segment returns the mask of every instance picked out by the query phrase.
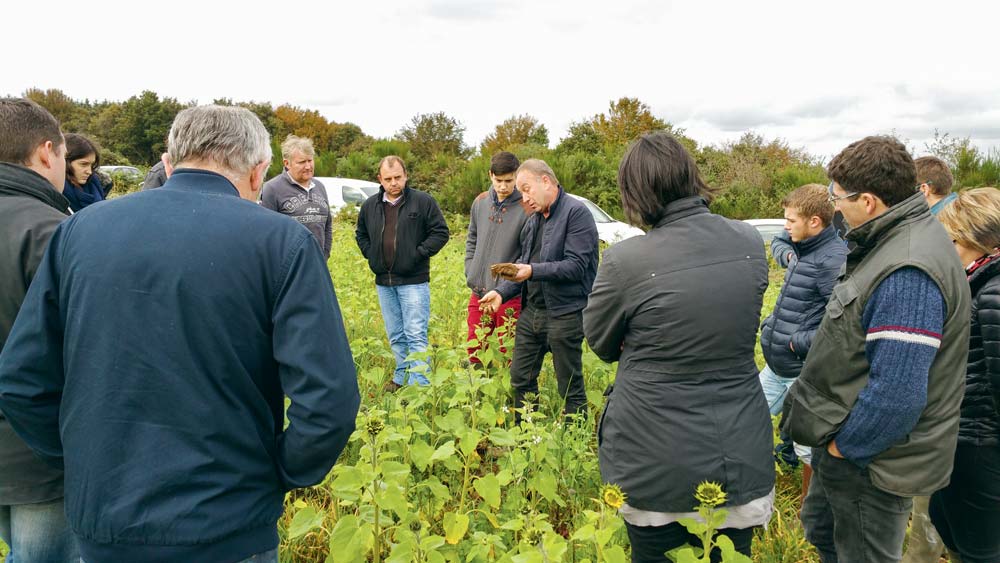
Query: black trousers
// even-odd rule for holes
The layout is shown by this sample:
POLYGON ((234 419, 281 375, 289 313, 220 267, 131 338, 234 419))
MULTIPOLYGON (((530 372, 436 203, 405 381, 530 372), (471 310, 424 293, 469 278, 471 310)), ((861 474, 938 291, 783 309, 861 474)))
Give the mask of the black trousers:
MULTIPOLYGON (((664 526, 635 526, 626 522, 626 527, 631 545, 632 553, 632 563, 662 563, 668 560, 664 553, 687 544, 696 547, 702 546, 701 539, 691 534, 680 524, 675 522, 664 526)), ((735 528, 726 528, 716 531, 727 536, 732 540, 737 551, 750 557, 754 528, 739 529, 735 528)), ((721 561, 721 554, 718 550, 714 550, 710 557, 713 563, 721 561)))
POLYGON ((581 311, 553 317, 548 311, 524 304, 517 323, 513 357, 510 369, 511 382, 515 396, 515 407, 520 407, 527 393, 538 394, 537 380, 546 353, 551 351, 560 396, 565 399, 565 409, 566 414, 586 413, 587 400, 582 371, 582 342, 584 337, 581 311))
POLYGON ((960 444, 956 450, 954 467, 949 486, 932 494, 929 509, 931 520, 948 549, 960 556, 962 563, 1000 563, 1000 446, 976 446, 960 444))

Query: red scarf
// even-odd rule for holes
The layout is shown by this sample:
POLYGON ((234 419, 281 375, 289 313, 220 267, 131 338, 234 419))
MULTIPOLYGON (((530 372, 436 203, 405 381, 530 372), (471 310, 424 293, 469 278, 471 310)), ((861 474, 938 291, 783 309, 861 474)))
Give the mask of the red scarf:
POLYGON ((994 248, 994 254, 986 255, 978 259, 969 266, 966 270, 968 279, 971 279, 974 273, 975 272, 982 267, 1000 258, 1000 250, 994 248))

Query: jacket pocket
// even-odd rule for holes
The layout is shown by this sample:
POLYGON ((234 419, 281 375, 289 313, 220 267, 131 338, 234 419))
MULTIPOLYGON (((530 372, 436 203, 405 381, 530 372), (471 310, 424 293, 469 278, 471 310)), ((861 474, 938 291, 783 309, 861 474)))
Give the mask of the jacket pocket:
POLYGON ((800 378, 792 385, 786 403, 787 429, 793 440, 803 445, 815 447, 824 445, 830 441, 848 415, 849 409, 823 394, 806 380, 800 378))
POLYGON ((834 287, 832 294, 826 308, 826 314, 833 318, 838 318, 842 316, 845 309, 861 294, 852 280, 847 280, 834 287))

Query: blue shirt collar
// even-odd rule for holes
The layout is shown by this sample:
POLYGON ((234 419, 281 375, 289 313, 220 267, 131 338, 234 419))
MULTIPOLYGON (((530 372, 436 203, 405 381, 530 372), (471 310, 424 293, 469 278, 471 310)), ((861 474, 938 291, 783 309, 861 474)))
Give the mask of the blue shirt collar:
POLYGON ((217 195, 230 195, 239 197, 240 193, 230 180, 215 172, 200 169, 188 168, 181 168, 174 171, 162 188, 188 190, 217 195))

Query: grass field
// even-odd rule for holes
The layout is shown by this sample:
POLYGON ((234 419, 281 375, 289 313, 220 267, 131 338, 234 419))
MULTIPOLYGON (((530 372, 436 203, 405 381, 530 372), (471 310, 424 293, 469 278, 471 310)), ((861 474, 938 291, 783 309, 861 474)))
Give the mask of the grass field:
MULTIPOLYGON (((394 364, 383 329, 372 277, 353 240, 353 226, 346 220, 336 226, 330 267, 357 365, 363 401, 357 430, 334 471, 322 485, 290 494, 280 525, 282 562, 351 561, 443 561, 534 563, 557 561, 627 561, 628 542, 619 516, 601 501, 593 422, 603 402, 602 391, 613 378, 614 370, 585 349, 584 368, 592 417, 586 425, 568 426, 559 423, 559 404, 549 360, 543 369, 538 409, 522 427, 512 425, 512 414, 505 409, 509 381, 500 352, 484 357, 486 371, 468 370, 465 351, 467 291, 463 275, 464 226, 454 220, 452 240, 432 262, 431 388, 406 388, 392 395, 381 392, 394 364)), ((776 513, 767 530, 759 533, 753 545, 755 562, 818 562, 814 549, 805 542, 796 513, 801 475, 798 471, 779 474, 776 513)), ((773 267, 762 315, 770 312, 778 293, 783 272, 773 267)))

